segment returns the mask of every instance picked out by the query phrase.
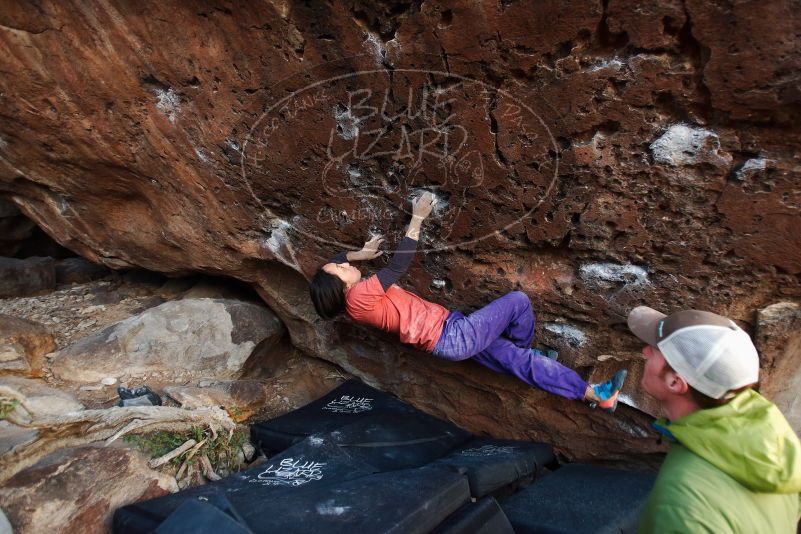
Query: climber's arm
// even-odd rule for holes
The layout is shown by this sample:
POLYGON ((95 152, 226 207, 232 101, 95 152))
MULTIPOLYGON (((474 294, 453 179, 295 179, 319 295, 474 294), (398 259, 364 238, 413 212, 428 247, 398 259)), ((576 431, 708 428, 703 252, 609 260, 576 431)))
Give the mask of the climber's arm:
POLYGON ((373 259, 383 254, 383 252, 378 250, 378 248, 383 241, 383 238, 376 236, 366 242, 361 250, 357 251, 344 251, 337 254, 330 259, 328 263, 343 263, 357 261, 364 261, 373 259))
POLYGON ((419 238, 421 226, 424 219, 430 214, 433 204, 433 195, 430 193, 426 193, 413 202, 413 215, 405 236, 399 245, 389 264, 378 272, 377 275, 382 287, 385 291, 401 277, 405 273, 415 254, 419 238))
POLYGON ((410 263, 416 252, 417 244, 417 240, 409 236, 409 232, 400 243, 389 264, 383 268, 376 274, 382 287, 385 291, 401 277, 406 271, 410 263))

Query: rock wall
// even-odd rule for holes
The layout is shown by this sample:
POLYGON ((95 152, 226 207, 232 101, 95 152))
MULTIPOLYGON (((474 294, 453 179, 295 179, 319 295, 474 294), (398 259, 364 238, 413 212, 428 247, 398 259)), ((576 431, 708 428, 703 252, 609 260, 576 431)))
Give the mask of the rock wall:
MULTIPOLYGON (((797 42, 801 13, 790 2, 728 3, 697 0, 494 2, 345 1, 275 2, 42 2, 30 7, 7 2, 0 9, 0 191, 61 244, 111 268, 138 266, 170 274, 198 272, 226 275, 254 283, 288 328, 295 345, 478 433, 551 440, 568 456, 613 458, 660 450, 646 426, 656 407, 637 390, 639 345, 624 329, 625 312, 641 302, 667 311, 696 306, 729 315, 751 332, 757 332, 757 309, 801 299, 801 189, 798 69, 801 65, 797 42), (466 311, 515 288, 529 293, 538 311, 538 341, 559 349, 561 359, 592 379, 628 364, 634 371, 625 392, 629 405, 612 418, 536 391, 470 363, 451 364, 402 348, 395 341, 342 320, 326 324, 314 317, 304 281, 338 247, 357 247, 372 233, 384 233, 391 248, 401 234, 409 198, 422 188, 434 189, 441 200, 406 284, 424 297, 466 311)), ((766 382, 798 420, 794 395, 785 393, 798 380, 799 344, 774 324, 760 338, 766 382)))

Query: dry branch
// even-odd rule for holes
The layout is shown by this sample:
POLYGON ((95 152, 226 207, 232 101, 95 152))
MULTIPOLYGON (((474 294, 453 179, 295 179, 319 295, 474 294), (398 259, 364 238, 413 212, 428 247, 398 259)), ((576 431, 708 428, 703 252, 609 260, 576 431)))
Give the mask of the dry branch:
POLYGON ((181 455, 189 449, 195 446, 198 443, 193 439, 189 439, 179 447, 157 458, 151 460, 147 463, 151 469, 155 469, 168 462, 174 458, 181 455))
POLYGON ((204 439, 192 447, 192 448, 187 455, 179 469, 175 477, 178 481, 180 479, 190 460, 200 449, 207 441, 209 439, 204 439))
POLYGON ((216 481, 221 480, 220 476, 216 474, 207 455, 205 454, 200 455, 199 459, 203 474, 209 481, 216 481))

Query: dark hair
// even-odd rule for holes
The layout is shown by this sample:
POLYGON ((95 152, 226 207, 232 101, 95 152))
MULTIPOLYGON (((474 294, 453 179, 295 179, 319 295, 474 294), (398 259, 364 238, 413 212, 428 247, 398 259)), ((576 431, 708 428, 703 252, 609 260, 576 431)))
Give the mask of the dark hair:
POLYGON ((345 309, 345 284, 340 278, 326 272, 321 267, 312 279, 309 287, 311 299, 319 316, 325 319, 332 319, 345 309))
MULTIPOLYGON (((715 408, 727 404, 731 399, 732 397, 716 399, 705 395, 688 384, 688 391, 694 402, 702 409, 706 409, 715 408)), ((728 393, 738 394, 743 391, 750 388, 758 389, 758 383, 754 383, 732 390, 728 393)), ((666 360, 661 375, 662 377, 668 372, 678 373, 674 370, 666 360)))

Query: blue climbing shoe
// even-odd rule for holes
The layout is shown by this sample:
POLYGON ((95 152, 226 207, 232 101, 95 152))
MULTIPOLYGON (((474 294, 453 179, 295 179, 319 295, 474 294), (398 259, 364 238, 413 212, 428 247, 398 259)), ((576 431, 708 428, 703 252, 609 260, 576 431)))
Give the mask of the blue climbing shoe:
POLYGON ((624 369, 619 371, 608 381, 598 384, 592 386, 594 392, 600 400, 591 404, 592 407, 598 407, 609 413, 614 412, 617 406, 619 394, 623 386, 628 371, 624 369))

